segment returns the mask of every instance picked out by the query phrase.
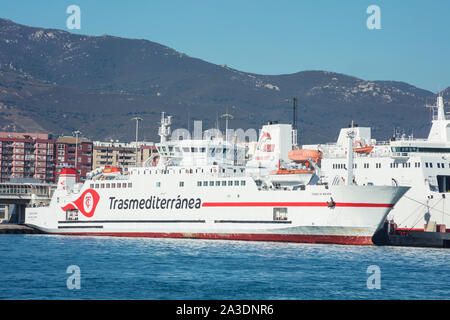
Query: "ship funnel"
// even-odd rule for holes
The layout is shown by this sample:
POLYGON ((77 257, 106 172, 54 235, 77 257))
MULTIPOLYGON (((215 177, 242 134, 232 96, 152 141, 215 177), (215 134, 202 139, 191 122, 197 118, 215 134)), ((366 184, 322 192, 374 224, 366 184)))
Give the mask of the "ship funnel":
POLYGON ((288 154, 292 149, 292 126, 289 124, 272 124, 264 125, 260 132, 260 134, 252 160, 247 162, 247 167, 263 168, 276 169, 280 161, 286 163, 292 162, 288 159, 288 154))
POLYGON ((57 190, 70 190, 75 185, 76 181, 76 170, 73 168, 63 168, 60 173, 59 175, 59 179, 57 185, 57 190))

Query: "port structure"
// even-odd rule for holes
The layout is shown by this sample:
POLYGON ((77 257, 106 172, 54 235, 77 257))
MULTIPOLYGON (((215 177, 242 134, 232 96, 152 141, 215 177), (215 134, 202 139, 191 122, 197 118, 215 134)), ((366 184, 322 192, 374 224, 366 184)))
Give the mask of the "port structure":
POLYGON ((18 183, 4 182, 0 184, 0 204, 5 206, 4 218, 9 218, 9 223, 23 224, 25 220, 25 208, 28 206, 40 206, 49 203, 54 190, 57 187, 53 184, 39 183, 18 183), (10 208, 12 208, 12 212, 8 212, 10 208))

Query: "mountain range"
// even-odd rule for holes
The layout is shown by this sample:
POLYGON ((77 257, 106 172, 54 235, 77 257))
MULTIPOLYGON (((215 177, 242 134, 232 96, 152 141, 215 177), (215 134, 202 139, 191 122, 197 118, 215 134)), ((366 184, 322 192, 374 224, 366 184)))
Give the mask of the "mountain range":
MULTIPOLYGON (((217 65, 187 55, 160 44, 146 40, 121 38, 113 36, 90 36, 74 34, 61 30, 38 28, 21 25, 6 19, 0 19, 0 131, 50 132, 55 135, 68 134, 79 129, 85 137, 97 140, 113 140, 131 141, 135 139, 135 123, 130 119, 139 115, 143 120, 140 125, 140 139, 158 141, 157 128, 162 110, 174 116, 173 128, 191 128, 194 120, 203 120, 203 129, 214 127, 221 114, 230 113, 234 116, 229 128, 258 129, 267 121, 292 122, 292 97, 298 97, 298 113, 299 139, 300 143, 321 143, 336 140, 340 127, 346 127, 353 119, 359 126, 371 126, 376 139, 388 139, 396 127, 420 137, 425 137, 430 127, 430 111, 424 105, 435 103, 436 94, 403 82, 391 81, 370 81, 339 73, 315 70, 279 75, 263 75, 239 71, 224 65, 217 65)), ((445 101, 450 101, 450 86, 443 91, 445 101)), ((222 128, 224 120, 219 120, 222 128)))

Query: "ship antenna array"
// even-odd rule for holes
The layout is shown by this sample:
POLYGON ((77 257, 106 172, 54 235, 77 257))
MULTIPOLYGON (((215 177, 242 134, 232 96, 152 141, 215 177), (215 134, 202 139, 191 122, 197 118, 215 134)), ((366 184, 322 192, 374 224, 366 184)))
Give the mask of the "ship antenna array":
POLYGON ((161 143, 163 143, 167 141, 167 138, 171 133, 170 125, 172 124, 172 116, 165 117, 165 112, 162 112, 161 121, 161 125, 158 131, 158 135, 161 137, 161 143))

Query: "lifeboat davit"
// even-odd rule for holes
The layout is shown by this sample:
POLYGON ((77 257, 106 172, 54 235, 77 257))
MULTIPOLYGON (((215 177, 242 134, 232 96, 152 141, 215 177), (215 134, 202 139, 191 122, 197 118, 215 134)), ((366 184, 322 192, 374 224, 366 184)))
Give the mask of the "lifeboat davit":
POLYGON ((367 154, 371 153, 374 147, 374 146, 369 145, 365 144, 364 147, 361 142, 362 141, 355 141, 354 146, 354 147, 353 151, 359 154, 367 154))
POLYGON ((118 175, 122 173, 122 169, 120 167, 110 166, 105 166, 102 172, 104 176, 113 176, 118 175))
POLYGON ((288 154, 288 158, 296 163, 308 163, 308 160, 312 160, 314 163, 318 163, 322 158, 322 152, 317 150, 297 149, 293 149, 295 150, 291 150, 288 154))

